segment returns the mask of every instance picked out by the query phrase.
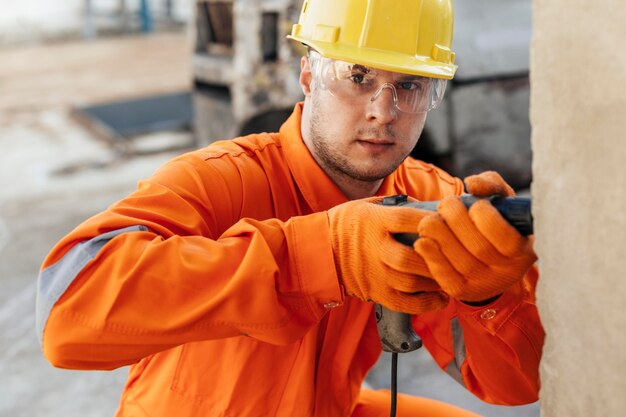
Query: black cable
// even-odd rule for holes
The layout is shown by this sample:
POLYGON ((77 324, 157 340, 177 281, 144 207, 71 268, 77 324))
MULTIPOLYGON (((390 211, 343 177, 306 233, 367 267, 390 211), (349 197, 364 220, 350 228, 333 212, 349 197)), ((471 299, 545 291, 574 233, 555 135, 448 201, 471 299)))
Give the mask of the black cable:
POLYGON ((392 353, 391 374, 391 402, 390 417, 396 417, 397 397, 397 371, 398 355, 397 351, 392 353))

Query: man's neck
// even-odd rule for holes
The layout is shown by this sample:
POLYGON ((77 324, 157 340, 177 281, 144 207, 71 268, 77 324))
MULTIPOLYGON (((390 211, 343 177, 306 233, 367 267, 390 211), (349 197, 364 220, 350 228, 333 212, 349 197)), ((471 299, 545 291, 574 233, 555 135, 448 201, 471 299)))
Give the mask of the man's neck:
POLYGON ((378 191, 384 179, 373 181, 361 181, 345 176, 345 174, 327 171, 327 174, 349 200, 353 200, 370 197, 374 196, 378 191))

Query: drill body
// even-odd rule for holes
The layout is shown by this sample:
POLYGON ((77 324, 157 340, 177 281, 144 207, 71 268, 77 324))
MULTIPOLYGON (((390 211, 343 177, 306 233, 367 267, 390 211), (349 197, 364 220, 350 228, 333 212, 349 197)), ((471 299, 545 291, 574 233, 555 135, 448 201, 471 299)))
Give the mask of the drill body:
MULTIPOLYGON (((409 314, 392 311, 376 303, 375 312, 379 336, 383 350, 389 352, 410 352, 423 346, 421 340, 416 334, 411 323, 411 318, 409 314)), ((530 198, 493 196, 488 198, 493 206, 499 211, 501 215, 523 235, 533 235, 533 221, 531 211, 531 202, 530 198)), ((437 210, 438 201, 422 202, 409 202, 407 195, 394 195, 396 196, 385 197, 382 204, 392 206, 405 206, 423 210, 433 211, 437 210)), ((401 233, 394 236, 401 243, 411 246, 420 236, 416 233, 401 233)), ((468 208, 480 198, 466 194, 459 197, 468 208)))

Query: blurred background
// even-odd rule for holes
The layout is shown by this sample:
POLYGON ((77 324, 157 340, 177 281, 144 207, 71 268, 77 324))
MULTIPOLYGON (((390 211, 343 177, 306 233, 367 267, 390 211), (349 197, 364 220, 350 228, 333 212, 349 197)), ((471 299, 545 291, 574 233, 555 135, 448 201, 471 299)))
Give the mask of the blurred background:
MULTIPOLYGON (((301 48, 284 39, 298 16, 302 0, 163 0, 88 0, 0 1, 0 305, 0 416, 113 416, 128 369, 105 372, 79 372, 54 369, 43 359, 34 329, 34 307, 37 271, 50 247, 77 224, 132 191, 138 182, 176 154, 244 133, 276 130, 302 97, 297 82, 301 48)), ((425 129, 412 156, 440 165, 455 175, 464 176, 487 169, 497 169, 520 192, 527 190, 531 179, 528 62, 531 27, 531 0, 455 0, 455 49, 459 70, 454 81, 449 83, 444 104, 430 114, 425 129)), ((401 356, 399 390, 457 404, 487 416, 539 416, 539 404, 520 407, 497 407, 480 402, 435 366, 424 350, 401 356)), ((367 380, 372 387, 389 386, 389 357, 384 355, 367 380)))

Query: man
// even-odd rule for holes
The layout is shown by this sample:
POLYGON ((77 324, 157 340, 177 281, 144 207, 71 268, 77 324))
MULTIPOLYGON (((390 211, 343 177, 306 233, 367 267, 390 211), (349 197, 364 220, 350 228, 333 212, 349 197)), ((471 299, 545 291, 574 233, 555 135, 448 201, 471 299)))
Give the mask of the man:
MULTIPOLYGON (((308 0, 290 37, 309 46, 309 54, 302 58, 300 82, 305 97, 278 133, 253 135, 219 143, 178 157, 161 168, 131 195, 82 224, 58 243, 44 262, 39 278, 38 323, 44 353, 54 366, 77 369, 109 369, 132 364, 118 412, 119 416, 357 416, 389 414, 389 394, 360 388, 381 352, 371 300, 399 312, 413 313, 413 325, 438 364, 479 397, 498 404, 520 404, 537 400, 539 360, 543 333, 532 298, 537 275, 531 241, 515 231, 486 200, 467 210, 456 196, 463 192, 463 182, 428 164, 406 158, 420 135, 428 110, 437 105, 455 68, 450 50, 452 23, 451 3, 439 0, 369 1, 308 0), (381 195, 406 194, 419 200, 443 200, 437 213, 377 204, 381 195), (414 249, 393 240, 393 232, 420 233, 414 249)), ((401 396, 398 407, 400 415, 474 415, 431 400, 401 396)), ((467 178, 467 191, 479 196, 494 194, 513 195, 509 186, 494 172, 467 178)))

